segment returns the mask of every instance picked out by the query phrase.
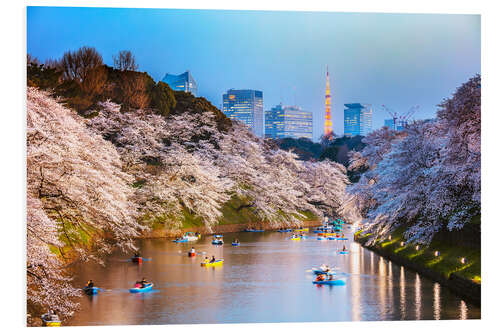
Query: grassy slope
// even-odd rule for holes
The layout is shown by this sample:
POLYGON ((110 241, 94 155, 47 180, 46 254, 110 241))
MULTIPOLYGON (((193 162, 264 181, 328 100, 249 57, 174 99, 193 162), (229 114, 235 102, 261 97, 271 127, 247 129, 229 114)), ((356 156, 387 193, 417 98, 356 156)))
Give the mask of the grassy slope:
MULTIPOLYGON (((242 199, 234 197, 232 199, 225 203, 221 210, 223 215, 219 221, 219 225, 238 224, 254 224, 260 222, 261 218, 256 214, 252 208, 243 208, 238 211, 237 208, 241 206, 244 203, 242 199)), ((192 214, 186 210, 183 214, 182 229, 191 228, 203 226, 203 220, 198 216, 192 214)), ((165 219, 161 218, 157 218, 151 227, 154 231, 165 227, 165 219)), ((318 218, 310 212, 302 212, 306 216, 305 220, 313 220, 318 218)))
MULTIPOLYGON (((398 230, 391 235, 391 240, 386 240, 376 243, 385 251, 389 251, 423 266, 438 272, 447 277, 452 273, 473 281, 477 283, 481 283, 481 253, 480 249, 472 249, 467 247, 463 247, 458 244, 451 246, 435 241, 431 242, 430 246, 424 247, 420 246, 417 251, 415 244, 400 244, 405 241, 402 235, 404 230, 398 230), (466 258, 466 263, 462 264, 459 260, 463 257, 466 258), (435 250, 440 252, 438 257, 434 256, 435 250)), ((371 234, 367 234, 359 237, 361 242, 371 234)))

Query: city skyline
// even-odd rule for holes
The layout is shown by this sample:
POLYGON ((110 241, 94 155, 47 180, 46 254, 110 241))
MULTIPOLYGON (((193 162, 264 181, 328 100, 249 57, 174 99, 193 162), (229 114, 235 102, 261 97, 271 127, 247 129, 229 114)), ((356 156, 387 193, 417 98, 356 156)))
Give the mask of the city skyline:
POLYGON ((393 110, 403 113, 416 103, 421 107, 415 119, 434 118, 438 105, 445 96, 451 96, 459 86, 480 71, 480 15, 351 13, 152 9, 44 7, 28 7, 27 51, 42 61, 49 58, 60 58, 66 50, 75 50, 84 45, 95 47, 102 54, 105 63, 111 65, 113 55, 124 49, 129 50, 136 56, 140 71, 149 73, 157 82, 167 73, 181 73, 190 68, 199 86, 198 93, 216 106, 220 106, 222 93, 231 88, 248 88, 265 92, 264 108, 268 109, 280 103, 298 105, 314 113, 314 141, 322 134, 325 111, 325 92, 324 71, 328 64, 331 78, 333 131, 337 134, 343 134, 343 104, 356 101, 373 104, 373 128, 380 128, 389 117, 379 105, 386 104, 393 110))

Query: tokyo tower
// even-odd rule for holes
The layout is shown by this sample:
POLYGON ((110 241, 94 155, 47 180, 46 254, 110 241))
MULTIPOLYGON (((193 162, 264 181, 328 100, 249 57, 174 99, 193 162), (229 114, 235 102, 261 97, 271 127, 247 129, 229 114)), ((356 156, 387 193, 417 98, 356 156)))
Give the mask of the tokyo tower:
POLYGON ((331 109, 331 102, 330 87, 329 78, 328 65, 327 67, 326 86, 325 107, 325 112, 324 131, 324 135, 325 137, 331 135, 333 130, 332 130, 331 109))

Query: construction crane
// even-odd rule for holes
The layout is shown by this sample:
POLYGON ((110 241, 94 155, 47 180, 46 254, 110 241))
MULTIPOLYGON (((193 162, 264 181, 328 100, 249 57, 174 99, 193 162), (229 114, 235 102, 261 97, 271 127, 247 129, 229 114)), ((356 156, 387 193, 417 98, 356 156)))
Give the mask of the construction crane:
POLYGON ((391 111, 386 105, 382 105, 382 107, 391 117, 393 121, 393 129, 397 131, 398 123, 402 125, 403 126, 408 123, 408 121, 415 113, 419 109, 419 105, 412 106, 407 112, 403 114, 399 114, 395 111, 391 111))

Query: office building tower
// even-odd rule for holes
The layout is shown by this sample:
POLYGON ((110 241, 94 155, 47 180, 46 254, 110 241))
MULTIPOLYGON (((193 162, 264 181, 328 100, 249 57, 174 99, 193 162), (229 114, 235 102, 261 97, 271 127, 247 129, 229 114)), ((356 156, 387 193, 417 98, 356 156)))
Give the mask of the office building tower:
POLYGON ((179 75, 173 75, 167 73, 161 81, 168 84, 171 89, 178 91, 190 92, 196 97, 198 92, 198 87, 196 82, 191 74, 189 70, 179 75))
POLYGON ((265 137, 277 139, 286 137, 295 138, 307 138, 312 140, 313 134, 312 112, 305 111, 296 106, 284 106, 280 104, 265 112, 265 137))
POLYGON ((262 91, 246 89, 239 90, 235 89, 229 89, 226 94, 223 94, 223 112, 227 117, 241 121, 249 127, 255 135, 262 137, 264 134, 264 130, 263 99, 263 95, 262 91))
POLYGON ((372 106, 369 104, 352 103, 350 104, 344 104, 346 108, 344 111, 344 135, 349 136, 353 136, 360 135, 365 136, 372 131, 372 106))

